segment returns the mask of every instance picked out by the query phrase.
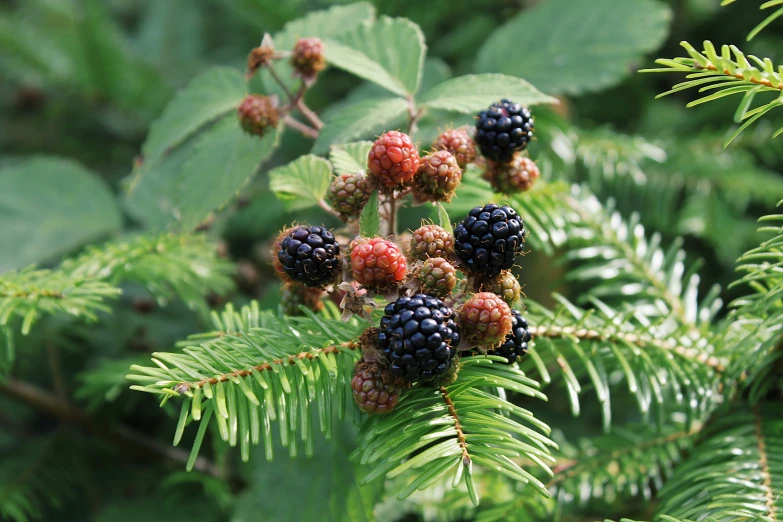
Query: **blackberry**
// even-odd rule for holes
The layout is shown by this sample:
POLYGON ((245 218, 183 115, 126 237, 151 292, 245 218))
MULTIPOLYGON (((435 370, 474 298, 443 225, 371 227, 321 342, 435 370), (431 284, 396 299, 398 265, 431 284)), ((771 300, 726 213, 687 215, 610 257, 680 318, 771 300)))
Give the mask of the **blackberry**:
POLYGON ((455 250, 465 269, 471 273, 492 277, 498 276, 502 270, 510 269, 514 264, 517 256, 522 252, 526 232, 521 218, 512 207, 487 204, 486 206, 473 208, 468 215, 454 230, 455 250))
POLYGON ((515 156, 509 163, 503 164, 492 164, 487 170, 487 177, 495 190, 505 194, 512 194, 524 192, 530 190, 536 181, 540 176, 540 170, 532 160, 526 157, 520 156, 515 156))
POLYGON ((517 310, 512 310, 512 330, 505 338, 504 342, 496 348, 488 350, 487 355, 498 355, 506 358, 510 365, 527 353, 528 349, 528 344, 532 338, 527 321, 517 310))
POLYGON ((460 168, 465 169, 467 165, 475 160, 476 156, 475 145, 473 139, 468 133, 465 128, 459 128, 445 131, 438 136, 431 146, 432 150, 445 150, 450 152, 455 157, 460 168))
POLYGON ((422 289, 438 297, 443 297, 448 295, 452 291, 456 284, 457 280, 455 268, 445 259, 440 257, 428 258, 416 272, 415 277, 422 289))
POLYGON ((358 218, 363 208, 369 199, 372 192, 375 188, 374 180, 368 177, 365 172, 358 172, 356 173, 346 173, 340 174, 333 178, 327 191, 327 199, 334 209, 340 214, 340 218, 345 222, 349 222, 358 218))
POLYGON ((521 285, 515 276, 509 271, 504 271, 499 277, 484 282, 481 287, 482 291, 492 292, 500 296, 510 307, 521 298, 521 285))
POLYGON ((319 226, 300 226, 293 229, 282 241, 277 256, 284 269, 287 276, 292 280, 310 287, 322 287, 332 282, 335 278, 340 269, 340 247, 331 231, 319 226))
POLYGON ((478 113, 474 138, 483 156, 488 159, 502 163, 510 162, 515 152, 525 149, 533 135, 534 121, 529 110, 515 103, 503 98, 499 103, 493 104, 486 110, 478 113))
POLYGON ((305 78, 312 79, 315 75, 326 67, 326 60, 324 54, 324 43, 318 38, 313 37, 309 38, 302 38, 297 41, 291 53, 291 64, 296 72, 305 78))
POLYGON ((413 232, 410 243, 409 256, 412 260, 419 260, 424 261, 431 257, 437 257, 450 258, 454 250, 454 239, 452 235, 442 227, 432 224, 427 225, 423 225, 413 232))
POLYGON ((425 294, 417 294, 411 297, 402 297, 386 306, 384 316, 381 320, 378 336, 378 344, 390 365, 392 374, 412 382, 427 381, 444 374, 450 369, 460 338, 454 318, 454 311, 439 299, 425 294))
POLYGON ((457 163, 456 158, 449 152, 441 149, 421 158, 418 172, 414 179, 414 198, 418 201, 441 201, 450 202, 452 197, 462 178, 462 170, 457 163))
POLYGON ((512 312, 509 306, 496 294, 489 292, 481 292, 473 295, 460 307, 458 322, 460 330, 466 341, 475 346, 487 348, 500 344, 512 330, 512 312))
POLYGON ((236 110, 239 118, 242 129, 248 134, 253 135, 262 136, 270 129, 277 125, 279 118, 277 107, 276 99, 272 97, 257 95, 247 95, 236 110))

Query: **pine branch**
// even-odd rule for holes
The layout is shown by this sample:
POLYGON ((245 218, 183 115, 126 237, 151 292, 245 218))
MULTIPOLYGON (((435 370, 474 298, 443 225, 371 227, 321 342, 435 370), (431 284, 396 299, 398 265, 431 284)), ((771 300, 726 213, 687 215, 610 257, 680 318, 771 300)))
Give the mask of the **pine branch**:
POLYGON ((42 316, 63 313, 93 321, 97 320, 97 312, 107 312, 111 309, 103 302, 107 299, 114 298, 120 293, 118 289, 104 282, 94 280, 90 278, 61 271, 38 270, 31 267, 23 270, 7 272, 0 277, 0 326, 10 326, 11 322, 17 319, 21 320, 21 333, 26 335, 36 320, 42 316))
POLYGON ((532 397, 546 399, 537 389, 538 384, 513 366, 507 366, 501 357, 477 356, 462 359, 457 379, 453 384, 437 388, 417 387, 404 391, 399 405, 391 414, 369 418, 360 431, 358 448, 351 457, 359 463, 373 467, 362 483, 368 483, 381 477, 394 478, 407 472, 411 479, 397 497, 401 499, 441 481, 453 472, 452 487, 464 484, 473 503, 478 505, 479 497, 474 478, 474 464, 506 476, 516 482, 529 485, 545 497, 550 495, 541 482, 517 463, 516 459, 526 459, 552 475, 545 461, 554 462, 548 450, 556 444, 538 432, 549 433, 549 428, 530 413, 508 401, 502 393, 493 393, 492 389, 513 391, 532 397))
POLYGON ((715 355, 716 348, 702 338, 692 338, 687 325, 678 325, 666 317, 652 320, 632 308, 619 311, 596 299, 592 300, 593 309, 585 310, 556 295, 560 305, 556 310, 550 311, 527 299, 527 318, 534 336, 534 344, 523 366, 525 370, 538 375, 544 384, 551 384, 555 372, 560 375, 567 391, 573 414, 580 414, 580 397, 586 380, 591 385, 602 408, 604 429, 608 431, 611 423, 611 398, 618 383, 625 379, 628 392, 636 398, 640 410, 646 417, 654 404, 659 420, 672 407, 684 408, 690 423, 700 420, 713 408, 718 396, 719 374, 726 362, 715 355))
POLYGON ((718 520, 775 520, 781 509, 783 464, 778 457, 783 424, 777 404, 760 405, 752 410, 743 407, 716 419, 704 430, 704 440, 693 452, 689 459, 679 465, 672 478, 660 493, 661 502, 659 512, 668 514, 673 517, 700 520, 706 515, 718 520))
POLYGON ((182 408, 174 440, 175 445, 179 443, 186 425, 191 422, 200 423, 188 468, 199 452, 208 422, 213 421, 217 426, 221 437, 233 447, 240 443, 242 458, 247 461, 250 456, 250 444, 259 444, 263 441, 267 458, 272 459, 272 423, 278 421, 281 439, 293 457, 298 453, 296 438, 304 442, 306 456, 313 453, 313 412, 317 411, 321 430, 328 439, 331 435, 334 408, 340 420, 344 418, 347 407, 353 407, 349 392, 353 365, 358 357, 356 340, 366 325, 356 321, 346 324, 336 319, 326 319, 311 314, 304 318, 278 317, 270 312, 261 312, 254 302, 237 312, 229 304, 222 314, 213 313, 214 331, 193 336, 179 344, 181 353, 153 353, 155 367, 132 366, 128 379, 142 384, 131 386, 134 390, 161 395, 163 404, 173 397, 182 398, 182 408))
POLYGON ((189 307, 207 315, 210 310, 204 298, 211 293, 224 294, 233 288, 231 277, 233 266, 228 260, 219 257, 216 246, 204 234, 189 234, 179 235, 163 234, 149 236, 141 235, 95 247, 89 247, 79 257, 62 262, 61 270, 79 277, 101 279, 115 285, 125 282, 136 283, 144 287, 163 303, 177 296, 182 299, 189 307))
POLYGON ((692 447, 696 435, 702 427, 698 424, 688 429, 675 425, 668 425, 661 430, 656 430, 644 425, 636 425, 625 427, 615 427, 610 435, 581 440, 578 448, 568 447, 562 448, 563 453, 571 458, 555 467, 555 476, 547 485, 558 498, 558 505, 576 500, 583 506, 592 498, 599 497, 609 502, 615 502, 619 494, 628 497, 641 496, 647 501, 651 500, 653 493, 652 486, 658 491, 671 475, 675 465, 683 458, 683 454, 692 447))
POLYGON ((780 327, 783 322, 783 213, 763 217, 760 221, 774 225, 760 228, 760 232, 774 235, 758 247, 750 250, 738 260, 738 271, 745 274, 731 286, 748 285, 752 292, 730 303, 734 309, 725 323, 727 354, 732 357, 731 378, 744 380, 744 385, 750 390, 750 400, 753 405, 763 398, 776 384, 776 379, 780 372, 780 363, 783 358, 783 332, 780 327))
MULTIPOLYGON (((735 46, 722 46, 720 56, 710 41, 705 41, 703 51, 698 51, 687 42, 681 42, 682 47, 689 53, 689 58, 659 59, 655 62, 666 67, 657 69, 646 69, 639 72, 686 72, 688 81, 675 85, 671 90, 661 94, 658 97, 698 87, 700 93, 712 90, 717 91, 687 104, 688 108, 734 94, 744 95, 735 115, 735 123, 745 122, 727 139, 726 146, 745 129, 771 110, 783 104, 783 98, 780 94, 783 89, 783 73, 768 59, 761 59, 752 55, 747 56, 735 46), (751 109, 755 95, 765 92, 775 93, 776 99, 751 109)), ((783 131, 782 127, 772 137, 778 136, 783 131)))

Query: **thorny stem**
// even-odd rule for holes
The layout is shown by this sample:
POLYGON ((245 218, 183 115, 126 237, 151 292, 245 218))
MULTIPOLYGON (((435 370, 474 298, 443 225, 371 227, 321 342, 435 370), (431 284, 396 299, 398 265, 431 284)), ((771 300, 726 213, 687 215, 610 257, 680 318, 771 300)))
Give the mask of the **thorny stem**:
POLYGON ((596 330, 584 328, 566 327, 554 325, 539 325, 530 328, 530 332, 534 337, 559 338, 573 337, 590 341, 594 340, 629 343, 642 348, 649 346, 654 346, 660 349, 673 352, 687 359, 692 360, 708 366, 721 373, 726 369, 723 361, 716 357, 702 352, 697 349, 680 345, 671 340, 661 340, 646 336, 631 333, 617 332, 605 334, 596 330))
POLYGON ((769 468, 769 462, 764 435, 762 427, 762 422, 759 408, 757 405, 753 410, 756 437, 759 454, 759 459, 760 471, 762 478, 762 484, 764 491, 765 502, 768 513, 767 513, 771 520, 777 520, 777 510, 775 504, 776 498, 772 488, 772 480, 769 468))
POLYGON ((329 346, 324 348, 311 350, 292 355, 285 358, 277 359, 247 369, 239 370, 194 382, 182 382, 175 386, 176 391, 201 388, 208 383, 211 385, 227 381, 234 377, 245 377, 250 375, 255 371, 259 372, 272 370, 273 365, 282 365, 286 363, 290 365, 295 365, 297 360, 309 359, 310 360, 318 357, 322 354, 330 353, 335 354, 340 353, 341 349, 355 350, 360 348, 360 343, 352 341, 333 346, 329 346))
MULTIPOLYGON (((0 392, 21 401, 38 410, 68 423, 77 425, 84 430, 102 439, 116 443, 139 455, 147 455, 158 459, 162 458, 182 464, 188 461, 189 453, 180 449, 159 444, 156 440, 122 425, 114 427, 108 427, 104 424, 93 419, 83 411, 69 402, 31 384, 11 378, 0 382, 0 392)), ((226 478, 224 473, 212 462, 202 457, 198 457, 193 468, 199 471, 220 478, 226 478)))
POLYGON ((316 139, 318 136, 318 130, 315 129, 303 123, 296 120, 287 113, 283 118, 283 122, 290 127, 300 132, 304 135, 311 138, 316 139))
POLYGON ((439 389, 443 399, 447 406, 450 414, 454 421, 454 426, 456 431, 459 444, 462 451, 462 464, 466 466, 470 465, 471 461, 467 446, 468 446, 462 427, 453 402, 449 395, 447 389, 442 386, 439 389))

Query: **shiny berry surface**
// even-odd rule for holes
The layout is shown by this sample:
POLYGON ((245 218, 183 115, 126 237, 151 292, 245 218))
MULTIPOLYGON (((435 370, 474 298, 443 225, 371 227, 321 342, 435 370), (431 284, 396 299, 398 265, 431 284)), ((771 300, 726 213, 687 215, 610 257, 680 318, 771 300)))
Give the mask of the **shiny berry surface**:
POLYGON ((456 253, 463 264, 464 269, 471 273, 482 274, 489 277, 495 277, 503 270, 507 270, 512 267, 523 250, 526 231, 521 218, 512 207, 489 204, 483 207, 479 206, 472 209, 464 220, 456 226, 454 232, 456 253))
POLYGON ((340 269, 340 247, 331 232, 323 227, 317 226, 300 226, 295 228, 282 240, 280 249, 278 253, 278 259, 290 279, 310 287, 322 287, 334 281, 340 269))
POLYGON ((493 161, 504 163, 511 161, 515 152, 525 149, 528 143, 533 138, 534 121, 529 110, 507 99, 503 99, 498 103, 493 104, 487 110, 478 112, 474 138, 483 156, 493 161))

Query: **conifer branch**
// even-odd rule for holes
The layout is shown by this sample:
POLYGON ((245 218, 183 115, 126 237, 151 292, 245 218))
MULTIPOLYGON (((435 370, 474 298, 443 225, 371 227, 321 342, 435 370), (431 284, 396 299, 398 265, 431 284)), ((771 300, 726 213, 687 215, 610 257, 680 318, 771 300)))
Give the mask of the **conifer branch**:
POLYGON ((774 492, 772 486, 772 476, 770 472, 769 458, 762 425, 763 421, 759 407, 757 404, 753 410, 754 423, 759 459, 759 468, 762 478, 762 486, 764 490, 765 504, 767 515, 773 520, 777 520, 777 515, 776 498, 780 496, 774 492))

